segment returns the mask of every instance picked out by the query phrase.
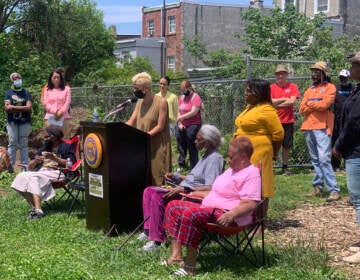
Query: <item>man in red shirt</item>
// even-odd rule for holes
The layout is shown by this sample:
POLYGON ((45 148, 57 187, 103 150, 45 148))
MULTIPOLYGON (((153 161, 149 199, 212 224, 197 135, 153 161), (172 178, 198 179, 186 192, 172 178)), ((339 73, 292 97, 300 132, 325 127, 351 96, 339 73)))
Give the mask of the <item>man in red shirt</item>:
POLYGON ((276 68, 275 73, 276 79, 276 83, 271 84, 271 94, 272 102, 276 109, 277 109, 280 120, 284 129, 285 134, 284 139, 282 145, 282 160, 283 164, 282 169, 283 173, 287 175, 291 175, 287 167, 290 149, 293 144, 294 122, 294 104, 296 99, 300 98, 299 90, 296 84, 287 81, 288 74, 288 70, 286 66, 280 64, 276 68))

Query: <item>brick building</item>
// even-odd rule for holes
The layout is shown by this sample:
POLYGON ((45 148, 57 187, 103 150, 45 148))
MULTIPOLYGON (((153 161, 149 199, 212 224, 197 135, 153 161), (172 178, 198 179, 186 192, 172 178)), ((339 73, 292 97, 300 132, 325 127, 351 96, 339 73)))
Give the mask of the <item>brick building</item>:
MULTIPOLYGON (((215 50, 224 49, 228 50, 233 53, 238 51, 245 46, 240 40, 234 37, 235 34, 243 34, 244 30, 244 23, 240 17, 240 13, 248 9, 250 6, 232 5, 208 4, 200 4, 184 0, 174 3, 165 5, 165 11, 163 6, 149 7, 143 7, 142 11, 143 15, 142 22, 142 37, 158 37, 164 40, 163 61, 166 65, 166 69, 171 69, 174 71, 185 71, 190 68, 196 68, 203 67, 202 63, 191 57, 182 43, 183 38, 191 39, 197 34, 205 44, 207 49, 211 51, 215 50)), ((261 5, 263 1, 255 1, 261 5)))
POLYGON ((275 0, 275 5, 279 7, 284 8, 285 4, 288 3, 294 4, 300 13, 304 13, 305 15, 311 18, 316 14, 321 12, 325 13, 327 18, 326 25, 331 25, 333 28, 333 33, 334 37, 345 34, 351 38, 355 35, 360 34, 360 16, 359 18, 360 9, 359 0, 275 0))

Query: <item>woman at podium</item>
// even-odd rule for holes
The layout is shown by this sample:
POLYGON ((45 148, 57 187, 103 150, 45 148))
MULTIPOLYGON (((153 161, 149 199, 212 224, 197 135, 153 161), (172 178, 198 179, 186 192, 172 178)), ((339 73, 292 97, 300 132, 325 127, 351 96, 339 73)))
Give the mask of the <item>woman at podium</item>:
POLYGON ((151 163, 152 184, 158 186, 162 184, 165 174, 171 171, 171 141, 169 129, 168 111, 168 107, 166 99, 156 95, 151 92, 152 84, 152 78, 148 73, 143 72, 135 75, 132 79, 134 95, 139 99, 130 118, 126 123, 126 124, 134 127, 150 135, 151 163))

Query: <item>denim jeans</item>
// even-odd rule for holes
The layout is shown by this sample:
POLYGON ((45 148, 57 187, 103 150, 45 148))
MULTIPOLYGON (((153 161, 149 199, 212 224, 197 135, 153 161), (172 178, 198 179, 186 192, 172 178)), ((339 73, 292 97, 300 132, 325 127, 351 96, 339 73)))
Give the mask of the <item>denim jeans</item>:
POLYGON ((354 159, 348 159, 345 161, 346 165, 346 172, 347 186, 351 200, 356 210, 357 216, 357 220, 360 228, 360 158, 356 158, 354 159))
POLYGON ((176 125, 176 131, 177 147, 179 154, 178 163, 180 167, 185 167, 186 163, 186 159, 187 151, 189 151, 190 163, 191 170, 197 164, 198 160, 198 151, 195 144, 195 140, 197 132, 200 130, 201 126, 200 124, 198 125, 191 125, 185 129, 181 131, 176 125))
POLYGON ((30 131, 31 125, 30 123, 18 124, 12 123, 8 123, 7 126, 8 140, 9 142, 8 147, 8 151, 10 155, 10 160, 12 165, 14 165, 16 160, 16 153, 18 146, 20 149, 20 160, 22 164, 27 164, 28 162, 28 138, 30 131))
POLYGON ((326 187, 329 192, 340 192, 332 166, 330 158, 331 154, 331 136, 327 135, 326 129, 321 130, 305 130, 305 136, 307 145, 313 167, 314 167, 315 175, 312 182, 313 186, 316 186, 323 190, 324 182, 325 182, 326 187))

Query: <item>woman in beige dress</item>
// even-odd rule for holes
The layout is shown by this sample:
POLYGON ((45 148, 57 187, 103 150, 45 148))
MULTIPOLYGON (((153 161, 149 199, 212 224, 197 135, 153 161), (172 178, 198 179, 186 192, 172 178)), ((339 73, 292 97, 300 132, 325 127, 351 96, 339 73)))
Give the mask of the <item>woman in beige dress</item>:
POLYGON ((166 173, 171 171, 171 143, 168 119, 168 107, 166 99, 153 94, 151 91, 152 80, 150 74, 143 72, 136 75, 132 78, 134 93, 135 96, 139 99, 131 116, 126 124, 132 126, 149 134, 150 135, 152 182, 152 184, 158 186, 162 184, 166 173))

